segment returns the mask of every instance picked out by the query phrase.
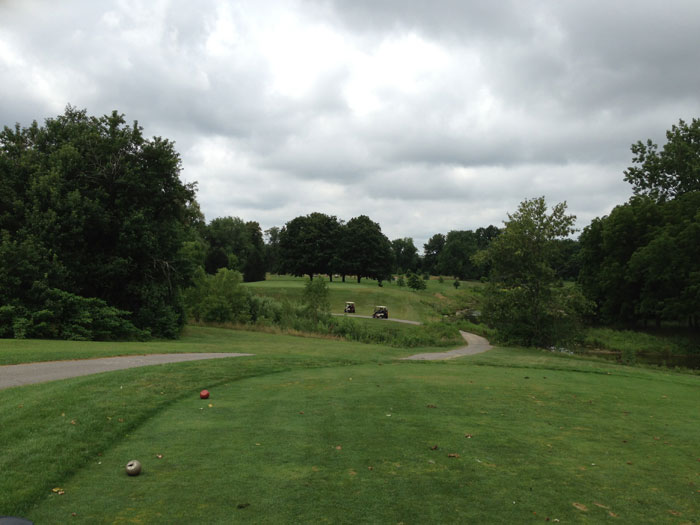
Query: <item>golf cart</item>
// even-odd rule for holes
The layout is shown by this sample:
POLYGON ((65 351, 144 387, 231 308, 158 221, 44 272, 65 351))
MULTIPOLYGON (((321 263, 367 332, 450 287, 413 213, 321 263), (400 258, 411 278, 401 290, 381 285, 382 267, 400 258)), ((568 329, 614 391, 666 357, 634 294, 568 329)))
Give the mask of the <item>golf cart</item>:
POLYGON ((347 313, 355 313, 355 304, 354 302, 346 301, 345 306, 344 312, 347 313))
POLYGON ((388 319, 388 310, 386 306, 376 306, 374 310, 374 312, 372 316, 374 318, 379 318, 388 319))

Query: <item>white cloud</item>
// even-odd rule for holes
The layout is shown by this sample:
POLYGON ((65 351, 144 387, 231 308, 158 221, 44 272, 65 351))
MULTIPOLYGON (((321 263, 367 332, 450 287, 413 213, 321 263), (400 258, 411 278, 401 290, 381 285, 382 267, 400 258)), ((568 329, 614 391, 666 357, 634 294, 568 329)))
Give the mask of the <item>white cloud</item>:
POLYGON ((697 35, 700 31, 700 4, 678 0, 660 4, 649 1, 566 3, 549 0, 498 2, 447 0, 431 3, 404 0, 336 2, 331 0, 239 1, 122 1, 53 3, 29 0, 0 3, 0 124, 28 123, 59 114, 68 102, 98 115, 118 110, 153 133, 174 140, 183 158, 183 179, 199 181, 199 202, 208 220, 226 214, 260 222, 264 229, 317 210, 346 220, 364 213, 379 223, 390 238, 413 236, 419 246, 435 233, 500 223, 523 199, 543 195, 551 204, 565 200, 582 225, 627 199, 631 192, 621 173, 631 162, 630 144, 640 139, 664 140, 664 131, 681 118, 689 120, 700 113, 697 35))

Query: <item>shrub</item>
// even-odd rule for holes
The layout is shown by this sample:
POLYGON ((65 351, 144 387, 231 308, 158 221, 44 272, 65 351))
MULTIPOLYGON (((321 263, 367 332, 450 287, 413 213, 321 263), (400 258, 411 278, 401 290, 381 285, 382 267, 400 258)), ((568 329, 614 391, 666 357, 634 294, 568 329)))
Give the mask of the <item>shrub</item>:
POLYGON ((35 309, 31 310, 24 307, 12 306, 3 306, 0 310, 0 337, 31 338, 80 340, 118 340, 143 339, 149 337, 149 332, 136 328, 128 318, 131 313, 109 306, 105 301, 95 298, 86 298, 55 288, 50 288, 39 282, 35 282, 29 293, 35 309))
POLYGON ((407 283, 410 288, 414 290, 421 290, 426 289, 427 286, 424 280, 418 275, 414 273, 410 273, 407 279, 407 283))
POLYGON ((200 267, 194 278, 194 285, 186 290, 184 295, 188 313, 197 321, 223 323, 227 322, 240 323, 248 322, 251 318, 251 310, 249 293, 242 285, 242 276, 240 272, 224 268, 220 268, 215 275, 208 275, 200 267))
POLYGON ((303 302, 308 316, 315 321, 328 317, 330 310, 330 306, 329 291, 327 283, 322 278, 308 281, 303 292, 303 302))

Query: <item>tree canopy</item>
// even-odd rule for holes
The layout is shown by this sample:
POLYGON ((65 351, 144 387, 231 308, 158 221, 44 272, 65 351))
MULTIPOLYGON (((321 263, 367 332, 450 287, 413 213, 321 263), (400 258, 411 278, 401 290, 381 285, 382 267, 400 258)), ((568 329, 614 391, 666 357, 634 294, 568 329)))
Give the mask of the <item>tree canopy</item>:
POLYGON ((682 120, 666 132, 667 142, 659 152, 657 145, 649 139, 645 142, 639 141, 630 147, 634 155, 633 162, 638 165, 630 167, 625 171, 625 180, 632 184, 636 195, 647 195, 656 200, 665 201, 688 192, 700 191, 700 119, 693 119, 689 125, 682 120))
POLYGON ((418 251, 414 244, 413 239, 408 237, 391 240, 391 245, 393 257, 393 272, 400 273, 413 272, 417 271, 420 265, 420 259, 418 255, 418 251))
POLYGON ((253 221, 245 222, 241 219, 236 217, 220 217, 212 220, 204 230, 204 235, 209 244, 205 264, 206 273, 214 274, 221 268, 241 271, 246 282, 265 280, 265 248, 262 235, 262 231, 258 223, 253 221))
POLYGON ((72 316, 70 322, 77 328, 72 336, 62 331, 68 306, 86 298, 119 312, 118 317, 157 336, 174 337, 185 322, 179 288, 191 278, 191 267, 182 261, 180 249, 190 230, 201 218, 195 198, 195 184, 182 184, 179 178, 181 163, 173 143, 160 137, 145 139, 138 123, 127 125, 124 116, 116 112, 102 117, 91 117, 84 111, 68 106, 63 115, 48 119, 42 127, 35 122, 28 127, 4 128, 0 135, 0 265, 3 269, 0 291, 4 322, 23 327, 26 337, 106 338, 105 332, 93 333, 91 319, 72 316))
POLYGON ((336 217, 317 212, 304 216, 300 216, 286 223, 279 233, 279 247, 280 265, 283 270, 293 275, 300 276, 309 275, 312 280, 314 274, 331 274, 333 260, 336 253, 340 225, 336 217))
POLYGON ((357 276, 358 283, 362 277, 373 278, 381 281, 390 277, 392 266, 392 257, 391 244, 387 237, 383 234, 378 223, 374 222, 367 216, 361 215, 350 220, 344 227, 340 244, 343 273, 357 276))
POLYGON ((700 310, 700 192, 688 192, 668 202, 657 202, 647 196, 635 196, 628 202, 613 209, 609 216, 595 219, 582 233, 580 239, 581 251, 580 255, 581 269, 579 279, 587 296, 596 303, 599 320, 607 323, 632 324, 652 322, 659 324, 663 321, 687 322, 696 327, 700 324, 699 314, 700 310))
POLYGON ((581 267, 579 279, 586 295, 595 302, 599 321, 627 325, 654 323, 658 325, 667 320, 700 328, 700 120, 694 118, 690 124, 681 120, 666 133, 667 142, 660 151, 649 139, 646 143, 638 142, 632 146, 636 165, 625 170, 625 179, 633 185, 635 194, 627 203, 615 207, 608 216, 594 219, 581 235, 578 260, 581 267))
POLYGON ((566 214, 566 203, 556 204, 548 214, 544 197, 522 201, 516 212, 508 215, 503 232, 475 257, 482 263, 486 262, 491 265, 491 270, 484 314, 487 320, 498 329, 501 338, 510 342, 531 346, 549 346, 562 343, 574 336, 581 314, 585 308, 585 301, 574 287, 562 287, 553 267, 553 261, 556 254, 556 241, 572 234, 575 216, 566 214))

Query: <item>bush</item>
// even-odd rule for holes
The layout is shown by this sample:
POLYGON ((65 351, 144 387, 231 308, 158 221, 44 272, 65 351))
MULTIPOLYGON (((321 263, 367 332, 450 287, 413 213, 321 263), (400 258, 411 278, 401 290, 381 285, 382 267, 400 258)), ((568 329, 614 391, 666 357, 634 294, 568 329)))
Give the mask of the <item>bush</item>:
POLYGON ((149 332, 136 328, 128 318, 130 313, 110 306, 103 300, 95 298, 86 298, 59 289, 46 287, 43 283, 36 282, 29 293, 35 310, 15 306, 3 306, 0 310, 0 336, 4 337, 80 340, 123 340, 144 339, 149 337, 149 332))
POLYGON ((418 275, 414 273, 410 273, 407 279, 407 283, 410 288, 417 291, 419 290, 423 290, 427 288, 425 281, 418 275))
POLYGON ((324 279, 320 279, 311 280, 306 284, 303 294, 303 302, 306 310, 307 316, 316 321, 323 318, 327 318, 330 313, 330 303, 328 286, 324 279))
POLYGON ((194 285, 186 290, 184 296, 188 314, 198 321, 221 323, 231 322, 236 323, 245 323, 251 319, 251 309, 249 293, 242 285, 242 276, 240 272, 224 268, 220 268, 215 275, 207 275, 202 268, 199 268, 194 278, 194 285))

